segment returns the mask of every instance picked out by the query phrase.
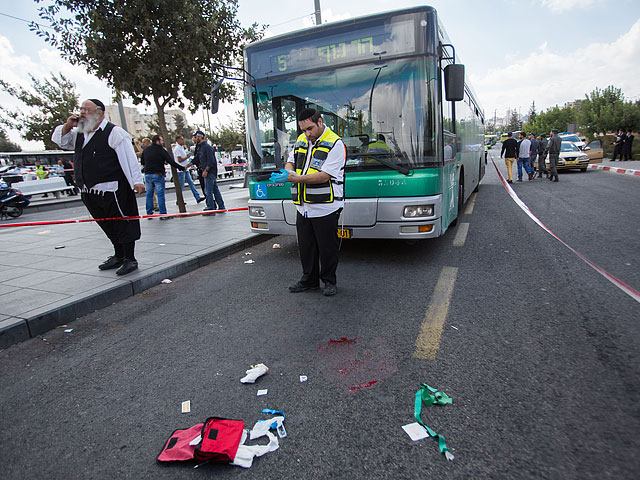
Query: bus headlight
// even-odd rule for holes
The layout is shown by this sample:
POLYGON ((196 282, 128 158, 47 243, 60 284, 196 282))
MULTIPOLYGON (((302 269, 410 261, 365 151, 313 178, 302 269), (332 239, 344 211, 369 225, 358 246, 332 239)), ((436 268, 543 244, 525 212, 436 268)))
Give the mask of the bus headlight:
POLYGON ((250 217, 254 217, 265 218, 266 214, 263 207, 259 206, 250 206, 249 209, 249 215, 250 217))
POLYGON ((433 216, 434 212, 434 205, 416 205, 414 206, 405 206, 403 212, 403 216, 408 218, 423 217, 429 217, 433 216))

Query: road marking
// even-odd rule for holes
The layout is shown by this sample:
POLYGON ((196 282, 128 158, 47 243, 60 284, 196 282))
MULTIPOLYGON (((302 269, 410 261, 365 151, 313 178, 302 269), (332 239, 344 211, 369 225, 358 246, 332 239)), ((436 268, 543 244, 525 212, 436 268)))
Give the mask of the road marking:
POLYGON ((438 349, 443 328, 446 319, 457 274, 458 267, 443 267, 434 291, 431 302, 427 310, 416 341, 413 357, 421 359, 434 360, 438 349))
POLYGON ((475 204, 476 197, 477 193, 473 192, 469 198, 467 205, 465 209, 464 214, 472 214, 475 204))
POLYGON ((464 246, 469 229, 470 223, 460 223, 457 229, 457 231, 453 241, 453 246, 459 247, 464 246))

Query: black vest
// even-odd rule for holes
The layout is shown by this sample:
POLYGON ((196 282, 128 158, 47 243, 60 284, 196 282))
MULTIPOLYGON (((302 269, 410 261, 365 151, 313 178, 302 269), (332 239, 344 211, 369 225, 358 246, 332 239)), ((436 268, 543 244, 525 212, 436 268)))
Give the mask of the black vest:
POLYGON ((76 140, 74 159, 74 169, 76 184, 81 188, 85 187, 90 189, 97 184, 112 181, 118 181, 126 179, 121 167, 115 150, 110 147, 108 143, 108 138, 115 124, 108 122, 103 131, 100 127, 95 131, 91 139, 83 149, 84 134, 78 132, 76 140))

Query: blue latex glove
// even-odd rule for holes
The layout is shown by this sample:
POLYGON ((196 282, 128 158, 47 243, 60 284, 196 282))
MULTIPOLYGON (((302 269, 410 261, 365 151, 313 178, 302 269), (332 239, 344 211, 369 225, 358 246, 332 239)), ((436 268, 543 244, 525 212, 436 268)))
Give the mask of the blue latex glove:
POLYGON ((278 172, 273 172, 270 177, 269 180, 272 182, 280 183, 281 182, 287 182, 289 175, 289 171, 285 169, 280 169, 280 171, 278 172))

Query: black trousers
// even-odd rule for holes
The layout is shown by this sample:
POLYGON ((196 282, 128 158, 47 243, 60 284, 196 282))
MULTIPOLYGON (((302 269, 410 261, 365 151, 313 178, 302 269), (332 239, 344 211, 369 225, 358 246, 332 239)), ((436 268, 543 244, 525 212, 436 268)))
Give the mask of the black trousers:
MULTIPOLYGON (((113 218, 127 216, 138 216, 138 206, 134 192, 126 181, 121 181, 117 192, 105 192, 101 194, 86 192, 82 192, 81 198, 93 218, 113 218)), ((139 219, 134 220, 126 220, 98 221, 97 223, 112 243, 116 252, 116 256, 121 256, 123 245, 133 244, 141 235, 139 219)), ((125 251, 133 250, 129 247, 125 251)))
POLYGON ((320 280, 326 283, 336 284, 336 273, 339 257, 340 240, 337 233, 339 215, 342 209, 322 217, 306 218, 298 212, 296 223, 299 251, 303 272, 300 282, 307 285, 317 286, 320 280))

